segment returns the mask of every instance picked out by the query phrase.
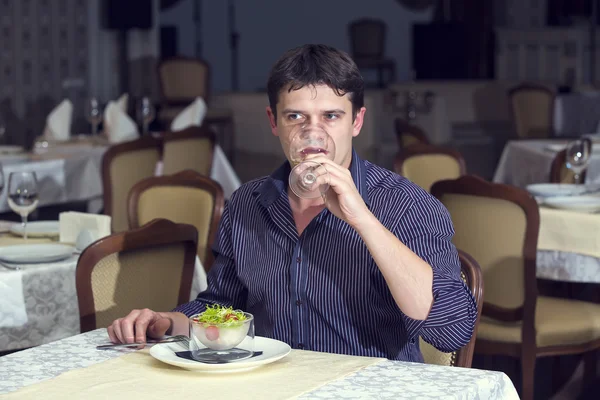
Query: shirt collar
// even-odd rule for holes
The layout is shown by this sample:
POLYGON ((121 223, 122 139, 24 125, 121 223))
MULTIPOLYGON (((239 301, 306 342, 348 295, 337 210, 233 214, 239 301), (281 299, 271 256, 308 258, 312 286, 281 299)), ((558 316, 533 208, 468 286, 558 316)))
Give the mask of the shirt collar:
MULTIPOLYGON (((288 177, 291 171, 290 163, 286 161, 269 176, 257 187, 253 193, 263 207, 267 208, 271 206, 280 195, 287 193, 288 181, 288 177)), ((369 201, 368 190, 366 182, 366 176, 367 170, 364 162, 353 148, 351 163, 349 169, 353 180, 366 205, 370 205, 369 201)))

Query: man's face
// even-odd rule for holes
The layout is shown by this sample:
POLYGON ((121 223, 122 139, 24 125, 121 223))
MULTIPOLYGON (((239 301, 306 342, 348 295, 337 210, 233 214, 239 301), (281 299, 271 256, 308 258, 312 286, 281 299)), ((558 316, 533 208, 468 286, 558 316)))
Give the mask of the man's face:
POLYGON ((352 145, 352 138, 358 135, 362 126, 365 111, 364 107, 359 110, 353 121, 352 106, 349 95, 339 96, 332 89, 325 85, 308 86, 289 92, 286 87, 279 93, 279 100, 276 106, 277 110, 276 117, 270 107, 266 107, 270 121, 272 132, 275 136, 279 137, 282 147, 287 159, 291 161, 289 151, 292 137, 298 130, 298 125, 321 125, 331 137, 335 145, 335 156, 333 160, 340 165, 348 167, 351 161, 352 145))

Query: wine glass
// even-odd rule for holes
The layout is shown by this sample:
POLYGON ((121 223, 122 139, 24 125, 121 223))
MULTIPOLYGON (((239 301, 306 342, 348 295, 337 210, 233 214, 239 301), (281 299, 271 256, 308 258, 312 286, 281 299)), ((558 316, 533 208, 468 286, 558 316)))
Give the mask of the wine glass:
POLYGON ((574 174, 574 182, 577 184, 583 183, 581 180, 581 173, 586 169, 589 162, 592 148, 592 143, 590 138, 581 138, 568 143, 566 149, 566 165, 574 174))
POLYGON ((293 168, 289 176, 289 187, 295 195, 301 198, 316 198, 321 197, 326 193, 329 188, 329 175, 325 166, 317 162, 309 160, 311 155, 322 154, 332 160, 335 158, 335 145, 331 137, 327 132, 322 125, 298 125, 293 129, 289 155, 293 168))
POLYGON ((29 214, 35 210, 39 202, 38 195, 38 189, 37 178, 35 172, 13 172, 9 174, 8 187, 8 203, 10 208, 16 213, 20 215, 22 219, 24 240, 27 240, 27 219, 29 214))
POLYGON ((154 107, 152 103, 148 97, 143 97, 138 111, 138 120, 141 121, 143 129, 143 135, 148 135, 149 125, 154 119, 155 117, 155 111, 154 107))
POLYGON ((95 97, 92 97, 86 105, 86 117, 88 121, 92 126, 92 136, 96 137, 98 130, 98 126, 102 120, 102 111, 98 101, 95 97))

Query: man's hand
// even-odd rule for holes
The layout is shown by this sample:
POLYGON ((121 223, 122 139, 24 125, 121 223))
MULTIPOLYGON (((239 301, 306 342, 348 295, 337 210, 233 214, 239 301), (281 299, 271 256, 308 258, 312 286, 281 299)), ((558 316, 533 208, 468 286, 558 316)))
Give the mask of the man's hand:
POLYGON ((172 334, 183 334, 187 335, 189 331, 188 321, 186 316, 180 313, 163 313, 157 312, 147 309, 141 310, 132 310, 126 317, 117 319, 107 328, 110 340, 114 343, 145 343, 148 339, 159 339, 169 332, 172 334))
POLYGON ((366 205, 353 180, 349 170, 339 165, 322 155, 309 158, 310 160, 319 163, 324 167, 319 168, 315 171, 318 176, 317 181, 320 184, 329 184, 330 188, 324 196, 325 204, 328 209, 337 217, 343 220, 356 229, 360 222, 372 216, 366 205))

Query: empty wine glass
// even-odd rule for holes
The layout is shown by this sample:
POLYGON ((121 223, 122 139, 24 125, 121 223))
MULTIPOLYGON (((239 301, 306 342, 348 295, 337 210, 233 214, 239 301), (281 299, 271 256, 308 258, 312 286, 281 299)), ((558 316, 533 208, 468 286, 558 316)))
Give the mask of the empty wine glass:
POLYGON ((37 178, 35 172, 13 172, 9 174, 8 187, 8 203, 10 208, 16 213, 20 215, 22 219, 24 240, 27 240, 27 221, 28 215, 36 209, 39 201, 38 196, 38 189, 37 178))
POLYGON ((143 128, 143 135, 147 135, 149 130, 150 123, 154 120, 155 116, 155 111, 154 107, 152 103, 148 97, 143 97, 138 111, 138 119, 141 123, 143 128))
POLYGON ((295 195, 301 198, 316 198, 321 197, 326 193, 329 188, 329 176, 325 166, 317 162, 306 159, 312 155, 322 154, 332 160, 335 158, 335 145, 331 137, 322 125, 297 125, 292 132, 289 155, 293 168, 289 176, 289 187, 295 195))
POLYGON ((98 127, 102 120, 102 111, 98 101, 94 96, 89 101, 86 106, 86 117, 88 121, 92 126, 92 136, 96 136, 98 131, 98 127))
POLYGON ((586 169, 589 162, 592 148, 592 143, 590 138, 581 138, 568 143, 566 149, 566 165, 574 174, 574 182, 577 184, 583 183, 581 177, 582 172, 586 169))

